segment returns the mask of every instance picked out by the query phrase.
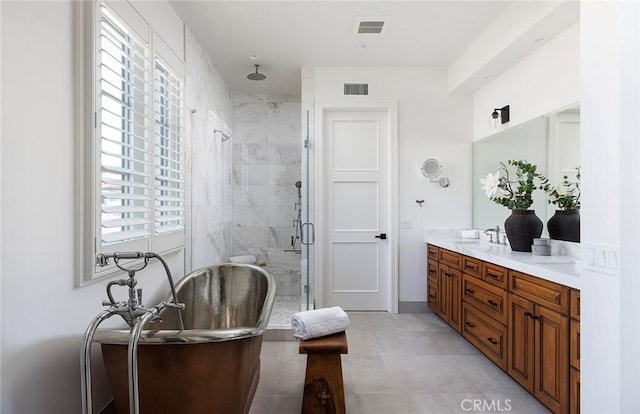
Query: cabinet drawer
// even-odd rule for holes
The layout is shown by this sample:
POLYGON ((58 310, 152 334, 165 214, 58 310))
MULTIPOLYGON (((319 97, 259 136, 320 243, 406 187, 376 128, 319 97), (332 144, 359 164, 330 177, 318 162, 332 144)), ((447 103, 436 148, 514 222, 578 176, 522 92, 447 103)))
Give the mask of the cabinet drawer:
POLYGON ((438 313, 438 292, 437 281, 433 282, 429 280, 428 282, 427 295, 427 305, 434 313, 438 313))
POLYGON ((556 283, 541 279, 515 271, 509 270, 509 291, 555 311, 562 313, 564 315, 568 315, 569 309, 569 294, 570 288, 556 283))
POLYGON ((504 370, 506 369, 507 355, 507 346, 506 342, 507 334, 507 330, 505 326, 485 316, 479 311, 469 304, 463 302, 462 315, 462 325, 461 330, 464 337, 497 365, 504 370))
POLYGON ((580 369, 580 322, 576 320, 570 319, 570 339, 569 343, 570 349, 570 365, 576 369, 580 369))
POLYGON ((506 310, 507 300, 507 294, 504 290, 477 279, 464 273, 463 278, 463 286, 462 290, 463 300, 474 305, 489 316, 495 319, 499 322, 506 325, 508 314, 506 310))
POLYGON ((435 246, 431 245, 427 245, 427 257, 430 259, 439 260, 439 248, 435 246))
POLYGON ((456 269, 461 270, 462 266, 462 255, 458 253, 454 252, 441 248, 439 248, 438 260, 441 262, 446 264, 456 269))
POLYGON ((484 261, 482 268, 481 279, 496 286, 506 289, 507 287, 508 274, 506 269, 500 266, 485 262, 484 261))
POLYGON ((580 320, 580 291, 576 289, 571 289, 570 294, 570 317, 573 319, 580 320))
POLYGON ((437 261, 432 259, 428 259, 427 262, 427 277, 429 281, 433 280, 436 284, 437 283, 438 275, 438 263, 437 261))
POLYGON ((462 268, 463 272, 476 277, 479 278, 481 277, 481 261, 477 259, 465 256, 462 256, 462 268))

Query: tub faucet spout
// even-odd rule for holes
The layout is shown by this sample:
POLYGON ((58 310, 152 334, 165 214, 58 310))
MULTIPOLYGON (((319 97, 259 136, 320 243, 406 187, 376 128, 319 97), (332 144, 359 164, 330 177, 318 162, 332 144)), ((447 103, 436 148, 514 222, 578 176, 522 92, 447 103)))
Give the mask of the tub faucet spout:
MULTIPOLYGON (((176 305, 181 305, 178 300, 172 276, 168 265, 164 259, 158 254, 151 252, 144 253, 140 252, 117 252, 113 253, 102 253, 97 256, 96 261, 97 265, 103 267, 109 264, 109 259, 113 259, 116 266, 129 274, 129 280, 123 279, 116 281, 109 282, 107 286, 107 294, 109 301, 102 304, 113 307, 115 313, 123 317, 130 327, 133 327, 142 315, 149 310, 142 307, 141 299, 143 294, 140 288, 136 293, 135 287, 137 283, 134 277, 136 272, 142 270, 147 266, 149 259, 154 258, 161 262, 164 268, 170 287, 173 300, 176 305), (111 287, 115 285, 129 286, 129 298, 127 304, 120 304, 116 303, 111 294, 111 287), (142 263, 137 263, 129 266, 120 263, 120 260, 133 260, 135 259, 143 259, 142 263)), ((182 314, 183 306, 175 306, 178 325, 180 330, 184 330, 184 324, 182 314)))

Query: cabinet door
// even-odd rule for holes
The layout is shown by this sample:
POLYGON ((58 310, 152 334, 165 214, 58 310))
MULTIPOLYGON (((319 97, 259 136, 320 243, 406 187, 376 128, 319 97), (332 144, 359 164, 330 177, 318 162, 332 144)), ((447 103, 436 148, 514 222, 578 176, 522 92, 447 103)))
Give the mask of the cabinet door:
POLYGON ((533 303, 523 298, 513 295, 509 295, 508 306, 508 344, 509 348, 507 370, 508 374, 525 389, 532 393, 535 377, 534 371, 535 367, 534 361, 535 355, 534 344, 535 334, 535 326, 533 316, 535 308, 533 303))
POLYGON ((566 413, 568 409, 568 374, 569 370, 568 355, 569 351, 568 340, 568 318, 556 312, 536 305, 535 319, 536 327, 536 378, 534 390, 534 395, 554 413, 566 413))
POLYGON ((461 283, 462 275, 460 271, 440 263, 438 267, 438 313, 441 318, 457 331, 460 332, 460 328, 461 320, 460 316, 461 312, 461 283))
POLYGON ((449 323, 450 319, 450 296, 448 292, 450 291, 449 286, 450 285, 449 268, 448 266, 440 263, 438 266, 438 314, 445 322, 449 323))
POLYGON ((450 309, 450 318, 449 323, 457 332, 461 332, 461 310, 462 302, 461 298, 462 284, 462 275, 461 271, 455 269, 449 268, 449 287, 450 309))

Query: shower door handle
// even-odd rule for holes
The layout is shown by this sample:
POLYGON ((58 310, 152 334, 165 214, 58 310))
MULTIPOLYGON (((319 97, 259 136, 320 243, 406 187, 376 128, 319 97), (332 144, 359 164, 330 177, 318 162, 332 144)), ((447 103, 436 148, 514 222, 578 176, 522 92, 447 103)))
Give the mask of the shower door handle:
POLYGON ((383 240, 387 239, 387 235, 386 233, 382 233, 380 234, 375 236, 375 238, 379 238, 379 239, 383 240))
POLYGON ((303 223, 302 226, 302 230, 301 234, 302 234, 301 240, 301 244, 306 245, 313 245, 315 242, 315 229, 313 223, 303 223), (305 231, 304 230, 305 226, 307 226, 307 235, 310 227, 311 233, 311 241, 305 241, 304 238, 305 231))

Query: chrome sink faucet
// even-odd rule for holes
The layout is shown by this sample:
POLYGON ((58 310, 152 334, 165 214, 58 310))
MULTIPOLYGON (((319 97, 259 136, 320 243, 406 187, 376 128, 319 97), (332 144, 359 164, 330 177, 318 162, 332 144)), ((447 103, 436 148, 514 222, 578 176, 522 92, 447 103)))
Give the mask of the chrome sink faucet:
POLYGON ((500 244, 500 230, 499 226, 494 227, 496 228, 490 228, 485 230, 484 233, 486 235, 488 234, 490 238, 488 243, 495 244, 500 244), (494 233, 495 235, 495 242, 494 239, 494 233))

